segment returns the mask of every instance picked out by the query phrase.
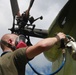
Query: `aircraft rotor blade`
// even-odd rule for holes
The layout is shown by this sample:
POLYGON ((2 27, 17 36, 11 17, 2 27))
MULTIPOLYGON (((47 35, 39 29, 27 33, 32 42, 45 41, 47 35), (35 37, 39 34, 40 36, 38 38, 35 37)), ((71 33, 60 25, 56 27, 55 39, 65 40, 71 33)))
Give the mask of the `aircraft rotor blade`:
POLYGON ((15 17, 15 14, 16 16, 19 11, 19 8, 17 0, 10 0, 12 11, 13 17, 15 17))
POLYGON ((31 0, 30 3, 29 7, 28 8, 29 12, 34 2, 34 0, 31 0))

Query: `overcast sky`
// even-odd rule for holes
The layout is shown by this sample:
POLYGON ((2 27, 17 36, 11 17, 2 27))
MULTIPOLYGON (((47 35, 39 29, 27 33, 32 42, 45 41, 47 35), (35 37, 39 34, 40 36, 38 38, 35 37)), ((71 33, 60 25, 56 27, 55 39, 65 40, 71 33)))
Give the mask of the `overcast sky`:
MULTIPOLYGON (((43 16, 43 20, 39 20, 35 22, 36 26, 36 28, 47 29, 48 29, 53 21, 60 10, 68 0, 35 0, 35 1, 31 10, 30 13, 31 16, 35 16, 33 17, 36 18, 42 16, 43 16)), ((8 33, 12 33, 7 29, 10 28, 12 27, 13 19, 11 8, 10 4, 10 0, 0 0, 0 38, 3 34, 8 33)), ((35 61, 36 65, 40 66, 38 65, 42 66, 42 63, 43 65, 44 66, 45 64, 45 68, 47 65, 47 68, 49 64, 50 66, 51 67, 50 63, 51 65, 51 63, 44 58, 43 54, 40 54, 40 55, 36 57, 37 58, 33 60, 33 64, 35 61), (46 61, 44 64, 43 64, 44 61, 46 61), (40 63, 37 63, 38 62, 40 63)), ((31 0, 18 0, 19 7, 20 9, 20 13, 24 12, 28 8, 29 2, 31 0)), ((34 44, 38 41, 42 39, 36 38, 32 38, 32 43, 34 44)), ((0 52, 1 54, 1 49, 0 52)))

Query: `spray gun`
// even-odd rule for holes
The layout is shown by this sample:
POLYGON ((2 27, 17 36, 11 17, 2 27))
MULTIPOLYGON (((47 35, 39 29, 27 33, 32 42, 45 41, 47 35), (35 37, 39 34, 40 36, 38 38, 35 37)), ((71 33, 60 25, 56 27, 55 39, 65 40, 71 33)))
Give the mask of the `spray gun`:
POLYGON ((74 38, 68 35, 66 36, 68 39, 68 43, 66 45, 67 49, 68 48, 71 55, 74 60, 76 60, 76 42, 74 38))

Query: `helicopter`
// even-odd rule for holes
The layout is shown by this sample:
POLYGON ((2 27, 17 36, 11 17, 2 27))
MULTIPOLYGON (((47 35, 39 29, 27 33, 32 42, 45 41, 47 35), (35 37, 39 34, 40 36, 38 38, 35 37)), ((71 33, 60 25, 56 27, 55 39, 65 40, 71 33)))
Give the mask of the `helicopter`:
POLYGON ((11 33, 17 33, 17 34, 22 34, 25 35, 25 36, 28 35, 28 36, 40 37, 40 38, 44 38, 47 37, 47 34, 48 34, 47 30, 37 29, 35 28, 36 25, 33 24, 35 21, 37 21, 38 19, 41 19, 41 20, 43 19, 43 16, 41 16, 37 18, 35 20, 34 17, 29 14, 30 13, 30 10, 34 2, 34 0, 32 0, 30 1, 30 4, 27 10, 24 13, 22 13, 22 15, 20 17, 16 17, 18 12, 19 12, 19 6, 18 6, 17 0, 14 0, 12 1, 12 0, 10 0, 10 3, 11 3, 12 13, 13 13, 13 27, 11 29, 9 29, 11 31, 11 33), (17 21, 17 23, 15 23, 15 20, 17 21), (27 11, 29 12, 27 13, 27 11), (26 13, 28 14, 26 15, 26 13), (28 23, 28 21, 30 22, 28 23), (17 28, 15 26, 17 26, 17 28), (20 29, 20 32, 19 32, 20 29), (27 17, 26 16, 27 16, 27 17))
MULTIPOLYGON (((26 36, 26 38, 27 36, 29 41, 29 37, 32 36, 42 38, 51 37, 49 36, 54 36, 56 32, 65 32, 63 33, 71 35, 75 40, 76 38, 76 33, 75 35, 76 29, 75 30, 76 26, 75 23, 76 25, 75 19, 76 21, 76 10, 75 12, 76 8, 75 10, 76 5, 76 1, 74 0, 68 0, 68 1, 64 6, 59 13, 56 18, 51 25, 50 24, 49 30, 37 29, 36 30, 35 25, 32 24, 39 19, 42 19, 42 16, 36 19, 33 18, 35 17, 30 17, 29 12, 27 18, 26 17, 26 12, 23 13, 22 16, 18 17, 16 17, 17 13, 19 10, 19 9, 18 5, 17 0, 10 0, 12 9, 13 17, 13 27, 10 29, 8 29, 12 32, 10 33, 15 33, 19 35, 20 34, 22 34, 26 36), (15 19, 17 22, 18 23, 15 23, 15 19), (28 20, 29 22, 31 24, 28 24, 28 20), (25 21, 26 19, 26 23, 25 21)), ((53 68, 53 71, 59 67, 61 63, 61 61, 62 55, 61 50, 58 49, 58 45, 55 46, 50 50, 44 53, 45 57, 49 60, 52 61, 53 65, 52 64, 53 68), (49 57, 50 54, 52 57, 49 57), (58 66, 55 66, 56 65, 58 66)), ((57 75, 75 75, 76 73, 75 71, 76 67, 75 65, 76 61, 71 58, 71 56, 69 52, 67 50, 67 61, 64 67, 57 75)), ((30 3, 30 4, 27 10, 29 10, 30 13, 30 10, 34 2, 34 0, 32 0, 30 3)))

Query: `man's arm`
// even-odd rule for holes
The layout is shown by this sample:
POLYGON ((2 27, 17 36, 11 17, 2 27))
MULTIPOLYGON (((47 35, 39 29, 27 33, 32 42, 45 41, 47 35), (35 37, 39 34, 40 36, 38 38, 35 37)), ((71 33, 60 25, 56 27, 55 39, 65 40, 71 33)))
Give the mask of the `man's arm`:
POLYGON ((58 33, 57 36, 51 38, 47 38, 40 41, 39 41, 36 45, 28 47, 26 51, 26 54, 29 59, 30 59, 43 52, 49 50, 52 46, 53 48, 53 44, 54 45, 62 39, 65 39, 65 34, 61 33, 58 33))

